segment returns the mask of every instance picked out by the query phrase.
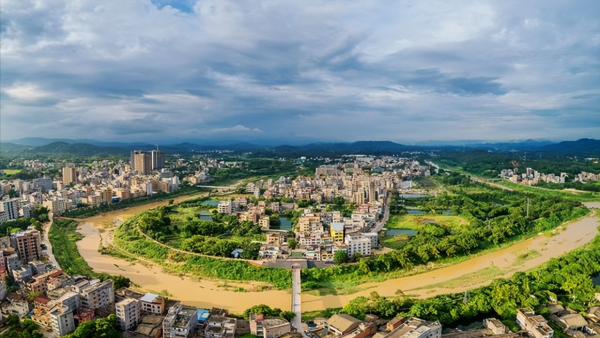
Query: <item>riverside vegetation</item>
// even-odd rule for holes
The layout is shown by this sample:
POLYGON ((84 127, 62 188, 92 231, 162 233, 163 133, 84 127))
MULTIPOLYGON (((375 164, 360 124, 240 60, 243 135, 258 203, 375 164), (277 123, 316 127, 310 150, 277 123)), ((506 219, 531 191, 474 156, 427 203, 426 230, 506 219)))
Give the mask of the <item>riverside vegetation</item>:
MULTIPOLYGON (((407 244, 396 250, 372 257, 360 258, 357 263, 336 265, 332 267, 302 270, 303 290, 323 289, 330 290, 353 286, 369 281, 382 280, 421 270, 415 268, 431 262, 450 262, 552 229, 567 221, 586 215, 590 211, 578 202, 536 195, 505 191, 473 182, 466 176, 452 173, 438 177, 438 181, 445 186, 445 192, 422 202, 422 207, 432 214, 446 210, 467 220, 468 224, 455 227, 432 223, 423 225, 407 244)), ((228 216, 218 216, 212 221, 200 221, 197 212, 202 200, 155 209, 138 215, 124 222, 115 232, 113 244, 128 255, 144 257, 158 263, 172 272, 219 279, 266 282, 279 289, 290 289, 290 273, 286 270, 257 267, 244 260, 228 259, 208 256, 228 257, 233 249, 240 247, 244 248, 243 258, 253 259, 258 245, 251 240, 259 238, 258 229, 248 224, 238 224, 228 216), (249 239, 242 237, 246 233, 252 234, 249 239)), ((402 213, 402 208, 391 207, 392 213, 402 213)), ((105 250, 110 253, 116 250, 105 250)))

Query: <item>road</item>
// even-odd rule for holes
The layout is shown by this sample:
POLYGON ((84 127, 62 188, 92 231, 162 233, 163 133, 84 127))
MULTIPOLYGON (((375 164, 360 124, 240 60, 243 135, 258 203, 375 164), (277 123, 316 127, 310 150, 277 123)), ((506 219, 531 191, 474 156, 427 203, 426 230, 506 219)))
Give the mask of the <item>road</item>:
POLYGON ((302 317, 301 302, 301 266, 295 263, 292 267, 292 300, 291 311, 295 313, 295 317, 292 321, 292 324, 297 331, 301 333, 305 337, 307 337, 303 329, 301 317, 302 317))
POLYGON ((391 194, 390 196, 388 196, 387 200, 384 206, 384 214, 383 218, 379 221, 377 221, 375 225, 372 229, 371 232, 379 233, 378 232, 384 227, 388 220, 390 215, 389 204, 391 198, 391 194))
POLYGON ((58 269, 60 269, 60 267, 53 254, 53 250, 52 245, 49 239, 49 235, 48 235, 52 225, 53 221, 53 214, 49 212, 49 222, 45 223, 43 226, 43 236, 42 241, 41 243, 46 245, 49 261, 52 265, 58 269))

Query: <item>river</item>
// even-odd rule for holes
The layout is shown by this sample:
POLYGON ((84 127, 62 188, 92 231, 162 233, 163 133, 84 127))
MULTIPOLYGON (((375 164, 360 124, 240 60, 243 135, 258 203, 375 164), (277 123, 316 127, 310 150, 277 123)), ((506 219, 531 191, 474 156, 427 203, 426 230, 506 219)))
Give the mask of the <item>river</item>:
MULTIPOLYGON (((494 265, 508 272, 502 277, 509 277, 516 271, 528 270, 562 254, 587 243, 597 235, 598 219, 594 214, 567 225, 553 237, 540 236, 520 242, 509 247, 473 258, 458 264, 412 276, 388 280, 380 283, 371 282, 358 286, 361 291, 347 295, 330 295, 320 296, 303 293, 302 298, 302 311, 309 311, 342 306, 358 296, 368 296, 372 291, 376 291, 382 296, 392 296, 399 288, 407 294, 416 295, 420 298, 426 298, 445 293, 463 292, 469 289, 489 283, 489 281, 474 285, 465 285, 449 288, 439 286, 428 289, 419 289, 424 287, 439 284, 494 265), (536 249, 541 255, 516 265, 517 255, 536 249)), ((229 283, 232 287, 227 288, 218 285, 224 281, 199 280, 171 275, 163 272, 161 267, 154 265, 146 266, 101 254, 97 251, 102 239, 109 240, 112 229, 124 219, 140 211, 166 204, 166 202, 155 202, 148 205, 113 212, 81 220, 78 229, 85 237, 77 243, 80 253, 94 270, 128 277, 143 290, 158 292, 166 289, 172 298, 182 300, 189 305, 206 308, 215 307, 226 308, 235 313, 240 313, 251 306, 262 303, 287 310, 291 308, 291 295, 289 291, 277 290, 257 292, 234 292, 233 287, 241 286, 250 291, 254 284, 250 282, 229 283)))

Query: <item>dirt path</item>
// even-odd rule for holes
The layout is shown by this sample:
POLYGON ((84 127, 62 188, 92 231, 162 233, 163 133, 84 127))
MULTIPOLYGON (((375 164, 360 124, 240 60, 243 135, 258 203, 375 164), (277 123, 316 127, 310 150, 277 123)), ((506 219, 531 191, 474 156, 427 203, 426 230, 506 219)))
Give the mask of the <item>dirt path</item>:
MULTIPOLYGON (((102 240, 110 241, 111 228, 115 227, 124 219, 144 210, 166 204, 167 200, 104 214, 83 220, 78 230, 86 237, 77 243, 80 253, 92 268, 97 271, 126 276, 143 289, 156 292, 167 290, 173 298, 182 300, 187 304, 200 307, 222 307, 238 313, 254 305, 262 303, 283 309, 291 309, 291 295, 290 291, 237 292, 233 290, 239 286, 250 291, 260 284, 249 282, 229 282, 206 280, 197 281, 191 278, 171 275, 162 271, 161 267, 149 264, 132 263, 121 259, 99 254, 98 248, 102 240)), ((490 282, 474 284, 465 283, 458 287, 446 288, 442 284, 465 275, 476 273, 481 270, 493 266, 505 271, 504 277, 508 277, 517 271, 526 271, 591 241, 597 234, 598 219, 594 214, 568 225, 553 237, 539 236, 516 244, 498 251, 486 254, 455 265, 417 275, 390 280, 379 283, 367 283, 360 286, 361 291, 350 295, 336 295, 318 296, 306 293, 302 295, 302 311, 310 311, 333 307, 340 307, 358 296, 368 296, 373 290, 384 296, 391 296, 399 289, 409 294, 424 298, 431 297, 439 294, 461 292, 490 282), (518 256, 534 249, 540 256, 519 263, 518 256), (428 286, 432 288, 421 289, 428 286)), ((186 196, 179 200, 194 198, 199 196, 186 196)), ((585 205, 593 207, 594 203, 585 205)))

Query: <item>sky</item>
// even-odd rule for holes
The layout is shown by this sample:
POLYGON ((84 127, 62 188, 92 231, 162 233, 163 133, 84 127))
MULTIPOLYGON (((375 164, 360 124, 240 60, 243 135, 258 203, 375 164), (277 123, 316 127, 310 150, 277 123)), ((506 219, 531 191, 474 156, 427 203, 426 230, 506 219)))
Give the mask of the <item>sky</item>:
POLYGON ((81 1, 31 0, 1 0, 0 11, 0 138, 4 140, 34 137, 137 141, 241 140, 330 141, 383 140, 411 143, 433 140, 573 140, 585 137, 600 138, 600 0, 490 1, 416 1, 350 1, 126 0, 81 1))

